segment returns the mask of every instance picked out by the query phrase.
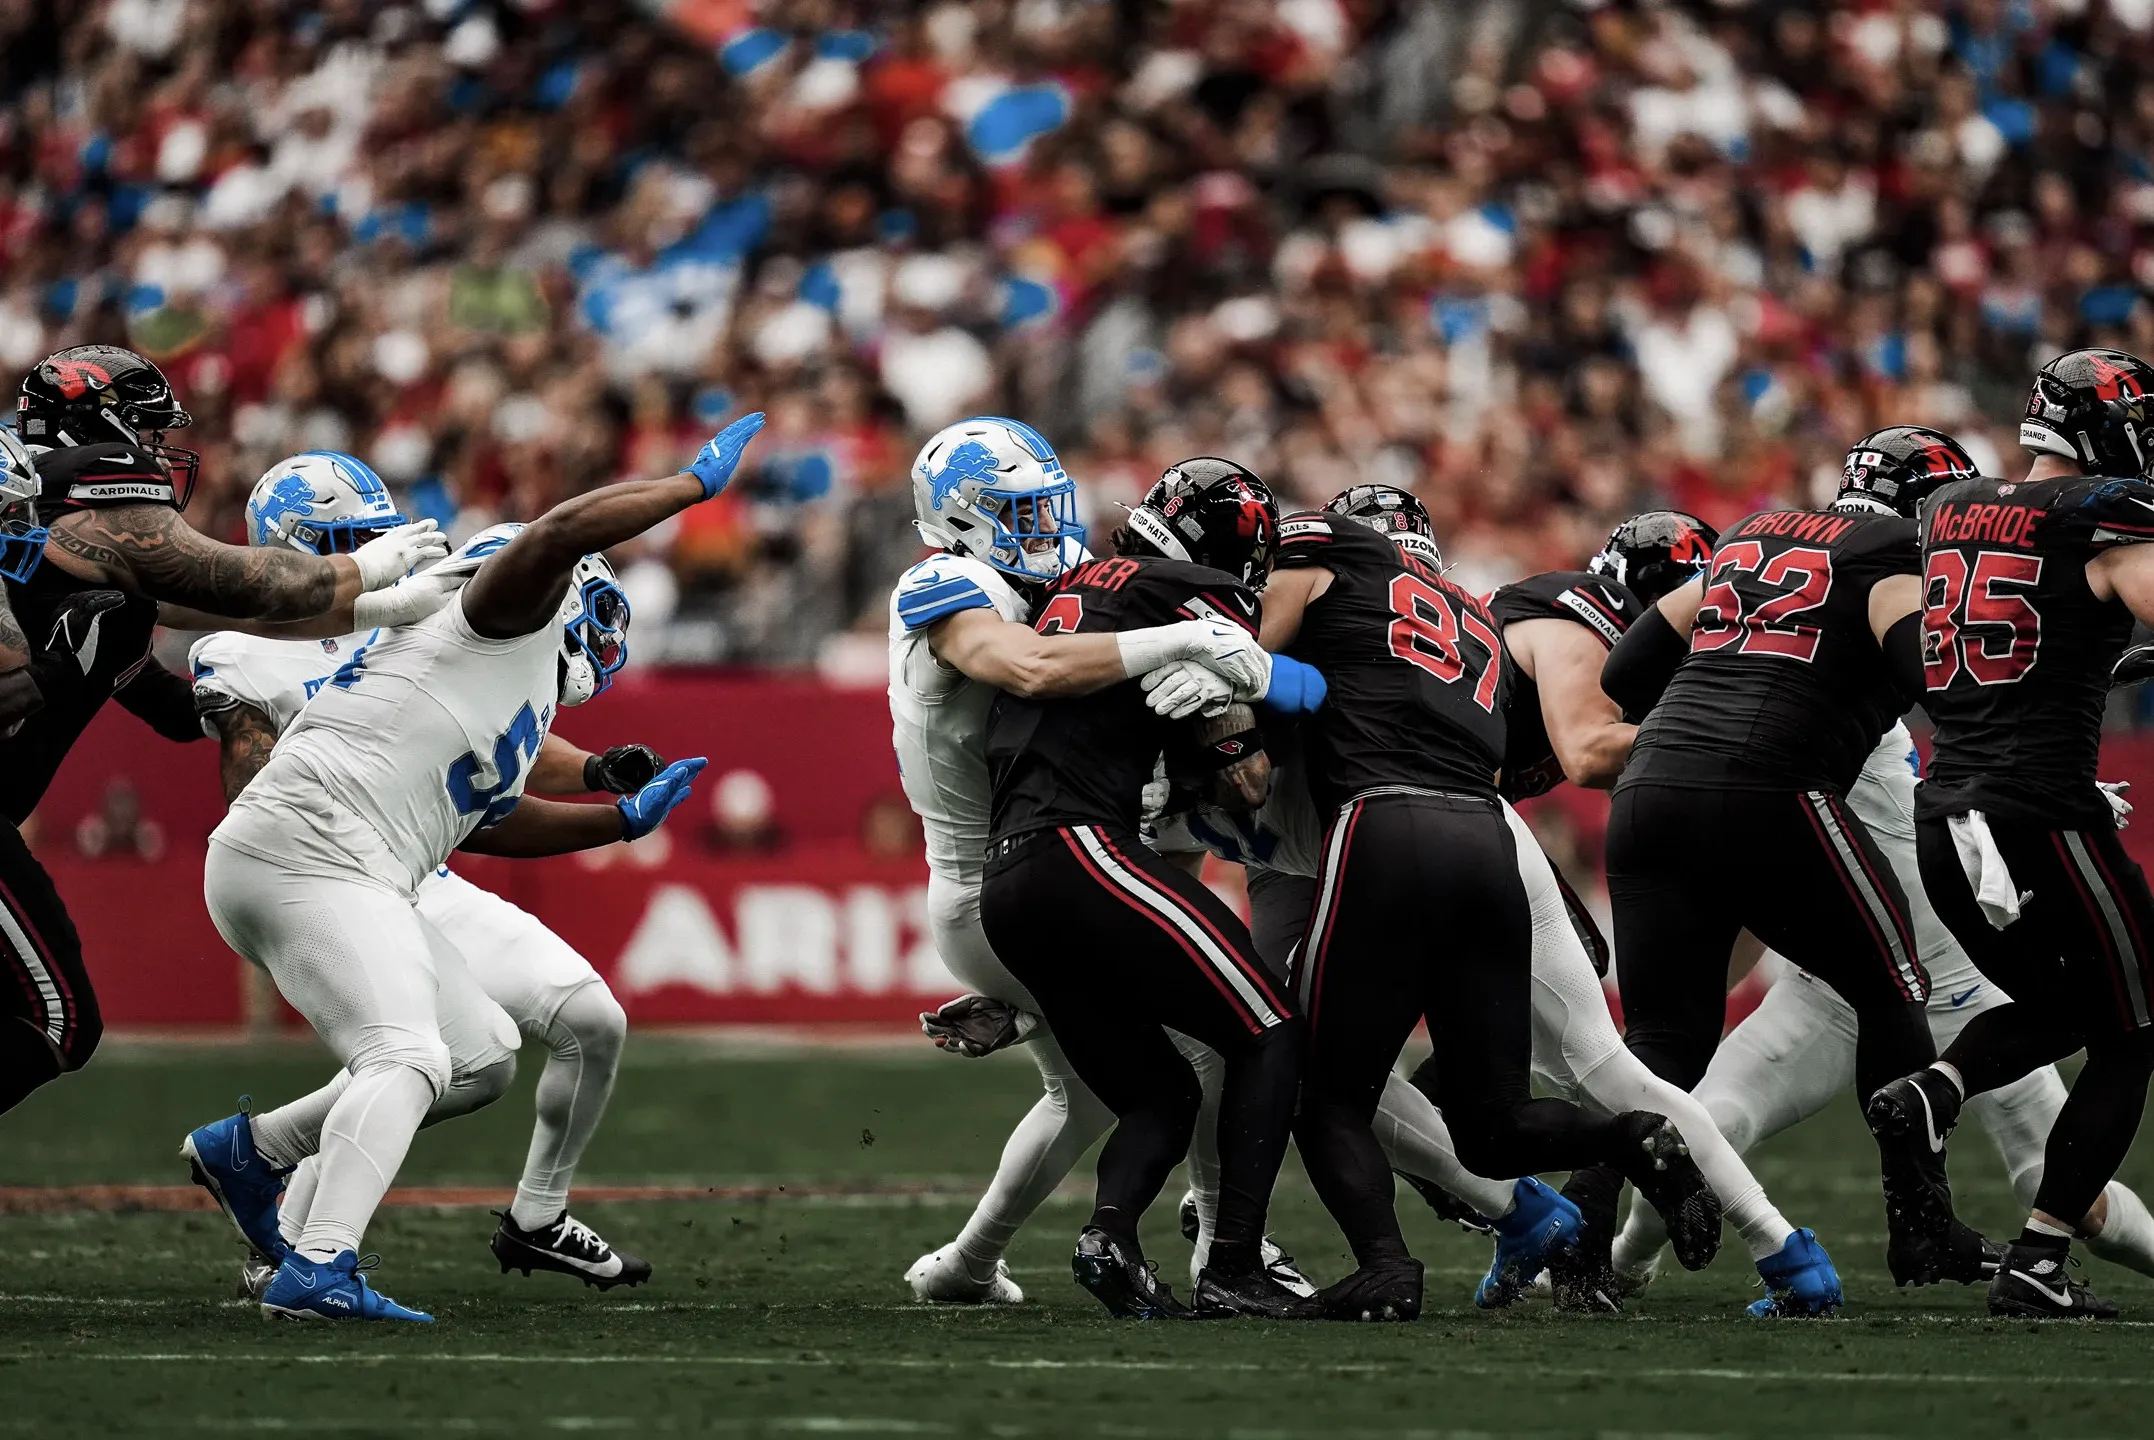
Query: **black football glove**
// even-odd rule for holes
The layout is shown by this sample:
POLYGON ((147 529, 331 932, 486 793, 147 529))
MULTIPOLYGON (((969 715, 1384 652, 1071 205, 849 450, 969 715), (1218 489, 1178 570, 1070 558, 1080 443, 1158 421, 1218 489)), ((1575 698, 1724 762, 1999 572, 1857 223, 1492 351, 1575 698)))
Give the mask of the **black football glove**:
POLYGON ((583 778, 586 790, 592 792, 608 792, 620 795, 634 794, 650 784, 667 764, 657 751, 645 745, 630 744, 611 747, 602 754, 587 757, 584 767, 583 778))
POLYGON ((2112 688, 2135 684, 2154 678, 2154 644, 2142 644, 2128 649, 2119 657, 2112 670, 2110 683, 2112 688))
POLYGON ((1037 1017, 1004 1002, 969 993, 946 1003, 933 1012, 921 1012, 920 1019, 923 1031, 943 1051, 977 1059, 1024 1040, 1038 1024, 1037 1017))
POLYGON ((97 589, 77 592, 63 601, 55 615, 51 629, 41 646, 48 656, 64 656, 73 661, 83 675, 89 673, 96 661, 102 616, 126 603, 127 595, 115 589, 97 589))

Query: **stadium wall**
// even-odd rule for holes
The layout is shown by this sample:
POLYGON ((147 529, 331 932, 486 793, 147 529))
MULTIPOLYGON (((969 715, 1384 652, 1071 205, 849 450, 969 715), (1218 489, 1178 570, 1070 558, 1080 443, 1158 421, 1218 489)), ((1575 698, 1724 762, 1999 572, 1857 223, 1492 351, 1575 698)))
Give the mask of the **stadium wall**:
MULTIPOLYGON (((537 915, 599 966, 638 1025, 902 1023, 960 989, 943 968, 925 929, 925 872, 915 844, 881 855, 869 846, 874 812, 902 803, 882 692, 798 679, 661 675, 636 678, 599 703, 564 716, 563 734, 591 749, 630 739, 652 744, 668 756, 710 755, 713 776, 741 768, 762 775, 772 790, 775 833, 746 848, 720 841, 703 791, 665 829, 637 844, 538 862, 463 857, 457 868, 537 915)), ((76 920, 109 1024, 125 1027, 227 1028, 249 1015, 243 968, 210 925, 199 889, 204 842, 223 812, 212 744, 170 745, 116 707, 108 707, 75 750, 33 822, 33 840, 76 920), (91 858, 77 836, 113 812, 112 788, 124 781, 163 846, 153 859, 128 850, 91 858)), ((2105 748, 2104 774, 2154 796, 2154 736, 2113 735, 2105 748)), ((1538 804, 1558 806, 1587 853, 1597 853, 1604 798, 1568 788, 1538 804)), ((2154 866, 2154 820, 2124 834, 2141 863, 2154 866)), ((1216 882, 1231 890, 1235 873, 1226 867, 1216 882)))

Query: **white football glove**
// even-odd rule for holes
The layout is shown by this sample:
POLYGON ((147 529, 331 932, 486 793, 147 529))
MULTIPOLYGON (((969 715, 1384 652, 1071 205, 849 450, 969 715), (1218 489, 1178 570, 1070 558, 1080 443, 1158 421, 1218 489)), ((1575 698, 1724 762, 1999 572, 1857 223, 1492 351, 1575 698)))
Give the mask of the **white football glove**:
POLYGON ((351 557, 358 567, 363 591, 375 591, 393 584, 419 566, 445 557, 449 549, 447 537, 441 534, 435 521, 428 519, 395 527, 353 551, 351 557))
POLYGON ((1192 660, 1178 660, 1144 675, 1141 681, 1150 709, 1165 718, 1182 719, 1192 715, 1217 716, 1236 700, 1235 687, 1226 677, 1192 660))
POLYGON ((2125 792, 2131 788, 2131 781, 2118 782, 2097 782, 2111 809, 2116 829, 2127 829, 2129 816, 2135 808, 2125 797, 2125 792))
POLYGON ((360 594, 353 603, 355 629, 392 628, 414 624, 438 612, 468 580, 470 573, 437 568, 406 578, 383 589, 360 594))
POLYGON ((1223 620, 1193 620, 1121 633, 1117 637, 1126 676, 1142 676, 1175 660, 1190 660, 1224 676, 1233 684, 1237 698, 1251 701, 1263 698, 1271 684, 1272 658, 1249 632, 1239 626, 1223 620))

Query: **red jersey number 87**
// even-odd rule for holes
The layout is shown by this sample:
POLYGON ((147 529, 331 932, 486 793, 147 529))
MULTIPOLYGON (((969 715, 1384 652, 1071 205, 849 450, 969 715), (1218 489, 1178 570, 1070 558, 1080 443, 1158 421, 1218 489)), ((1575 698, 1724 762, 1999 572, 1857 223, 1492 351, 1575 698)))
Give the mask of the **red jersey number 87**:
POLYGON ((1493 713, 1500 672, 1501 642, 1493 626, 1471 599, 1449 587, 1439 588, 1411 572, 1401 572, 1390 583, 1389 600, 1396 617, 1388 628, 1390 653, 1445 682, 1454 683, 1470 676, 1477 682, 1471 699, 1484 710, 1493 713), (1477 669, 1472 668, 1460 642, 1461 632, 1481 645, 1486 652, 1477 669))

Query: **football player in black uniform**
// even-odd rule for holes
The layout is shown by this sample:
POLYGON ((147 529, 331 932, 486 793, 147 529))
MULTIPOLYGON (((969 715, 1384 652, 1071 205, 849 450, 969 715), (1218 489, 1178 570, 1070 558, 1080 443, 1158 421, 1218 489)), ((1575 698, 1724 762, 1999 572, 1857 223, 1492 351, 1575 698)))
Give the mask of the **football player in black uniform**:
MULTIPOLYGON (((1292 1314, 1303 1302, 1264 1271, 1259 1260, 1266 1208, 1290 1133, 1303 1031, 1285 988, 1260 964, 1245 925, 1192 874, 1159 856, 1139 839, 1143 789, 1176 732, 1149 705, 1140 681, 1130 680, 1076 699, 1028 699, 1001 693, 989 718, 985 749, 993 782, 992 829, 981 899, 982 925, 995 953, 1033 996, 1079 1076, 1118 1117, 1099 1159, 1097 1206, 1078 1243, 1072 1271, 1114 1314, 1151 1319, 1189 1314, 1144 1264, 1137 1223, 1189 1145, 1201 1098, 1195 1072, 1164 1034, 1169 1027, 1217 1050, 1226 1063, 1218 1126, 1220 1192, 1215 1239, 1192 1298, 1197 1314, 1292 1314)), ((1119 555, 1078 565, 1041 602, 1033 623, 1044 634, 1114 632, 1190 619, 1227 620, 1254 630, 1279 531, 1274 501, 1259 479, 1231 461, 1200 457, 1169 468, 1113 539, 1119 555)), ((1269 692, 1322 688, 1304 665, 1276 659, 1269 692)))
MULTIPOLYGON (((1687 635, 1687 654, 1639 731, 1612 803, 1607 856, 1619 980, 1630 1046, 1662 1075, 1690 1089, 1700 1081, 1722 1033, 1730 949, 1744 929, 1836 988, 1857 1012, 1859 1093, 1869 1097, 1894 1077, 1903 1056, 1935 1055, 1923 1005, 1929 990, 1897 877, 1844 796, 1880 737, 1918 694, 1917 546, 1913 522, 1895 507, 1914 496, 1885 497, 1852 468, 1833 507, 1756 514, 1720 538, 1710 573, 1664 598, 1611 653, 1609 692, 1622 698, 1624 668, 1687 635)), ((1986 1252, 1980 1237, 1953 1219, 1942 1149, 1919 1155, 1880 1132, 1892 1272, 1898 1284, 1981 1279, 1986 1252)))
MULTIPOLYGON (((381 538, 367 554, 325 557, 266 547, 232 547, 203 537, 180 518, 200 461, 194 453, 164 444, 165 434, 191 423, 160 370, 139 354, 109 346, 80 346, 54 353, 22 380, 16 431, 33 455, 40 488, 35 517, 49 531, 39 565, 7 579, 8 602, 33 653, 11 695, 28 716, 0 745, 0 876, 0 898, 13 922, 0 929, 0 1072, 0 1114, 47 1081, 86 1062, 102 1034, 95 998, 66 908, 15 829, 35 806, 76 738, 114 693, 170 739, 199 736, 189 683, 150 660, 149 647, 158 622, 193 629, 249 628, 251 622, 296 622, 298 627, 266 633, 336 635, 352 630, 352 602, 447 549, 429 523, 381 538)), ((0 676, 0 706, 10 694, 0 676)))
POLYGON ((2117 1310, 2067 1276, 2068 1243, 2086 1224, 2136 1134, 2154 1061, 2154 907, 2143 872, 2123 848, 2096 774, 2107 685, 2137 619, 2154 622, 2154 615, 2154 384, 2154 367, 2125 352, 2072 351, 2041 368, 2031 391, 2019 442, 2036 456, 2023 481, 1969 478, 1937 489, 1923 509, 1923 655, 1936 752, 1917 797, 1917 850, 1926 893, 1977 967, 2015 1000, 1973 1019, 1936 1065, 1886 1087, 1872 1107, 1917 1151, 1949 1134, 1964 1096, 1988 1090, 2083 1048, 2088 1058, 2051 1132, 2032 1214, 1992 1281, 1988 1303, 1995 1314, 2108 1318, 2117 1310))
POLYGON ((1504 705, 1514 678, 1488 607, 1363 521, 1326 511, 1297 514, 1282 523, 1279 568, 1267 593, 1264 640, 1322 670, 1330 686, 1326 705, 1303 725, 1309 789, 1328 823, 1317 898, 1300 961, 1300 996, 1311 1023, 1311 1050, 1296 1138, 1320 1196, 1348 1237, 1360 1268, 1319 1295, 1318 1308, 1333 1318, 1414 1319, 1421 1309, 1422 1267, 1406 1251, 1393 1208, 1393 1179, 1370 1123, 1390 1067, 1413 1027, 1425 1017, 1431 1027, 1444 1112, 1461 1163, 1478 1174, 1502 1178, 1607 1161, 1634 1179, 1665 1216, 1709 1214, 1717 1239, 1718 1207, 1676 1131, 1662 1116, 1640 1112, 1596 1119, 1568 1102, 1530 1097, 1532 920, 1513 833, 1496 791, 1505 743, 1504 705))

